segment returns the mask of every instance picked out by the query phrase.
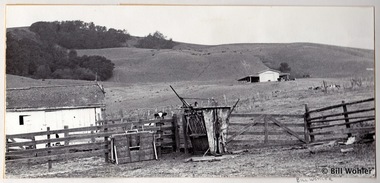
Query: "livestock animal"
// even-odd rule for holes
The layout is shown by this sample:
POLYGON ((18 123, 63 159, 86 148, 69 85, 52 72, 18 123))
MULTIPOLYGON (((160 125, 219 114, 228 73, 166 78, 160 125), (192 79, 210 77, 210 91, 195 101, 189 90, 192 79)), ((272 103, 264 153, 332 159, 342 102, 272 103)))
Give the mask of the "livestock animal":
MULTIPOLYGON (((165 112, 159 112, 154 114, 155 119, 164 119, 164 117, 168 114, 165 112)), ((145 124, 143 125, 145 126, 155 126, 155 123, 147 123, 145 124)))
POLYGON ((336 89, 340 89, 340 85, 333 84, 326 87, 333 89, 336 88, 336 89))

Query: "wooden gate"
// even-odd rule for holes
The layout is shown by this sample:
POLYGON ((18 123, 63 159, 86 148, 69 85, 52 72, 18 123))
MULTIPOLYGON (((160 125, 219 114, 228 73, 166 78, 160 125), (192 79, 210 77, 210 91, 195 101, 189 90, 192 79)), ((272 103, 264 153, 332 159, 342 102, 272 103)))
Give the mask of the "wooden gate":
POLYGON ((227 140, 229 148, 242 147, 252 147, 275 146, 298 145, 304 144, 306 142, 304 138, 304 124, 303 119, 304 115, 297 115, 275 114, 232 114, 231 117, 228 132, 228 140, 227 140))

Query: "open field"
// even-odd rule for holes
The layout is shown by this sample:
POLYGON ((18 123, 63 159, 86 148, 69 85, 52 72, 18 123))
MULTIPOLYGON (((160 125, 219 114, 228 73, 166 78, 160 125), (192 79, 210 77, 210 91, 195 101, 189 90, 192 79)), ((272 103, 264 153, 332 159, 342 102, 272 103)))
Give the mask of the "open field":
MULTIPOLYGON (((122 111, 125 116, 142 116, 148 114, 148 110, 151 115, 157 110, 178 113, 182 104, 173 91, 169 87, 171 84, 181 97, 198 98, 203 100, 186 99, 190 103, 197 101, 199 105, 208 105, 208 99, 215 99, 219 105, 223 106, 227 105, 232 106, 240 98, 240 102, 235 110, 240 113, 269 113, 292 114, 304 114, 304 104, 308 104, 310 109, 323 107, 340 103, 344 100, 346 102, 364 99, 374 97, 374 77, 369 77, 365 78, 358 78, 362 80, 362 86, 356 86, 352 87, 351 78, 312 78, 298 79, 294 81, 280 82, 256 83, 240 83, 236 81, 226 80, 198 81, 135 83, 109 82, 99 82, 104 86, 106 93, 106 111, 107 115, 116 117, 122 111), (323 80, 328 84, 336 84, 342 87, 339 89, 331 89, 326 93, 320 90, 310 90, 309 87, 323 86, 323 80)), ((33 86, 60 85, 72 85, 94 83, 90 81, 50 79, 40 80, 11 75, 7 75, 7 88, 15 88, 33 86)))
MULTIPOLYGON (((307 79, 301 79, 294 81, 282 82, 260 83, 251 84, 225 81, 200 81, 156 83, 132 84, 127 85, 114 83, 104 83, 106 91, 106 96, 107 114, 112 115, 116 115, 122 110, 125 115, 134 115, 143 113, 148 111, 163 110, 175 112, 182 104, 168 85, 172 85, 177 92, 182 97, 208 99, 214 98, 220 105, 227 105, 232 106, 238 98, 240 101, 236 110, 239 112, 249 112, 292 114, 304 114, 304 104, 308 104, 311 109, 327 106, 340 103, 344 100, 347 102, 373 97, 374 93, 373 79, 363 83, 363 87, 358 87, 350 88, 350 79, 326 79, 311 78, 307 79), (321 86, 324 80, 329 84, 337 84, 343 87, 340 89, 329 90, 327 94, 319 90, 309 90, 310 87, 321 86)), ((188 102, 193 103, 196 101, 201 105, 207 105, 209 100, 195 100, 187 99, 188 102)))

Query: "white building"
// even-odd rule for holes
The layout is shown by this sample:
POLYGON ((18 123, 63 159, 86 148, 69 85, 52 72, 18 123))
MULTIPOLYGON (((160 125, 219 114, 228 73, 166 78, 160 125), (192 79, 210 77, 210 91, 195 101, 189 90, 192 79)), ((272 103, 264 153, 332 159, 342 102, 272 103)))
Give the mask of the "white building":
POLYGON ((256 73, 257 74, 251 75, 249 75, 243 78, 237 80, 240 81, 244 81, 252 83, 255 82, 265 82, 274 81, 278 81, 282 78, 286 80, 290 79, 289 78, 289 73, 282 73, 279 71, 271 69, 267 69, 256 73))
POLYGON ((6 89, 6 134, 15 134, 33 132, 46 131, 48 126, 52 130, 63 129, 65 125, 71 128, 82 127, 94 125, 97 120, 102 120, 105 107, 104 102, 105 93, 102 87, 97 84, 91 85, 59 86, 45 86, 22 88, 6 89))

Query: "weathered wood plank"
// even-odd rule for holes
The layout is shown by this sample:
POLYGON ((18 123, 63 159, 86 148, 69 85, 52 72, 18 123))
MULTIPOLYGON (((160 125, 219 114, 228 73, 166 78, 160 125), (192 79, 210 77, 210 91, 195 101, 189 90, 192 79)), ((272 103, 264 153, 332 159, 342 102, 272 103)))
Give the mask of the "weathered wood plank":
MULTIPOLYGON (((230 142, 232 145, 236 145, 240 143, 245 144, 265 144, 264 140, 233 140, 230 142)), ((265 145, 274 144, 304 144, 297 140, 268 140, 268 143, 265 145)))
POLYGON ((375 129, 374 125, 373 127, 365 127, 357 128, 345 129, 335 130, 320 132, 316 132, 310 133, 313 135, 326 135, 343 134, 341 133, 345 134, 354 133, 367 132, 374 131, 375 129))
POLYGON ((299 135, 295 133, 291 130, 285 126, 277 120, 271 117, 269 117, 269 121, 270 120, 279 126, 279 127, 283 128, 286 132, 295 137, 301 141, 306 143, 306 141, 298 136, 299 135))
MULTIPOLYGON (((260 136, 265 135, 265 132, 261 131, 246 131, 240 135, 256 135, 260 136)), ((283 135, 287 133, 284 131, 268 131, 268 135, 271 136, 283 135)), ((295 131, 293 132, 297 134, 298 135, 304 135, 304 132, 299 131, 295 131)), ((239 132, 240 131, 229 131, 229 134, 235 134, 239 132)))
POLYGON ((49 160, 52 161, 65 160, 73 158, 87 157, 94 156, 98 156, 103 155, 105 151, 109 151, 107 150, 103 150, 103 149, 101 150, 92 151, 86 152, 82 152, 63 154, 55 155, 39 157, 33 157, 20 159, 14 160, 8 160, 5 162, 10 163, 14 163, 12 162, 19 163, 38 163, 40 164, 48 162, 49 160))
POLYGON ((370 108, 366 109, 358 110, 355 111, 345 112, 333 114, 321 116, 310 118, 309 117, 309 121, 310 121, 318 119, 322 119, 330 117, 341 116, 350 114, 361 113, 366 112, 373 111, 376 109, 374 108, 370 108))
POLYGON ((290 117, 299 118, 303 118, 304 115, 302 114, 273 114, 257 113, 251 113, 247 114, 237 113, 233 113, 229 116, 234 117, 258 117, 262 115, 265 115, 275 117, 290 117))
POLYGON ((351 102, 343 104, 339 104, 326 107, 312 110, 309 110, 308 113, 314 113, 323 111, 332 109, 337 108, 339 108, 343 106, 344 105, 350 105, 362 103, 373 101, 374 101, 374 98, 368 98, 370 99, 361 100, 353 102, 351 102))
POLYGON ((240 135, 246 131, 251 127, 257 124, 259 120, 260 120, 265 116, 263 115, 261 116, 258 117, 258 119, 257 117, 253 123, 247 125, 243 128, 237 133, 233 135, 228 139, 227 138, 227 143, 234 139, 236 137, 240 135))
MULTIPOLYGON (((95 142, 97 143, 80 144, 65 146, 54 146, 49 149, 51 152, 58 151, 76 149, 76 150, 93 149, 105 149, 105 142, 95 142)), ((42 148, 40 149, 28 149, 20 151, 8 152, 7 151, 6 156, 9 155, 29 154, 31 154, 41 152, 46 152, 49 150, 46 148, 42 148)))
MULTIPOLYGON (((50 130, 49 134, 56 134, 74 132, 80 132, 85 131, 83 132, 100 131, 106 129, 125 127, 130 127, 131 124, 138 124, 140 125, 148 123, 153 123, 170 122, 173 120, 171 119, 165 119, 161 120, 153 120, 138 122, 130 122, 115 124, 107 124, 100 126, 93 126, 76 128, 72 128, 57 130, 50 130)), ((40 131, 42 132, 37 132, 18 134, 6 135, 6 138, 31 138, 34 136, 38 136, 47 135, 47 131, 40 131)), ((156 127, 146 127, 145 130, 157 130, 160 128, 156 127)), ((163 130, 168 130, 172 129, 172 128, 171 124, 170 126, 162 126, 163 130)))
POLYGON ((367 116, 357 116, 353 117, 341 118, 332 119, 326 120, 328 119, 324 120, 315 121, 311 121, 308 123, 323 123, 327 122, 340 121, 354 119, 370 118, 373 117, 371 118, 375 117, 374 115, 371 115, 367 116))
MULTIPOLYGON (((302 122, 298 123, 284 123, 282 124, 288 127, 304 127, 304 123, 300 123, 302 122)), ((253 122, 248 122, 244 123, 243 121, 243 123, 239 122, 233 122, 229 123, 229 126, 247 126, 247 125, 252 123, 253 122)), ((255 125, 257 126, 263 126, 266 124, 262 123, 258 123, 258 124, 255 125)), ((270 126, 275 125, 270 123, 268 125, 270 126)))
POLYGON ((20 142, 8 143, 7 142, 6 147, 23 146, 27 146, 35 144, 43 144, 56 142, 69 141, 83 139, 89 139, 99 137, 104 137, 112 135, 115 132, 107 132, 105 133, 99 133, 91 134, 80 136, 71 136, 62 138, 48 139, 39 140, 27 142, 20 142))
POLYGON ((309 129, 316 129, 327 128, 337 126, 344 126, 348 124, 352 124, 364 122, 368 121, 372 121, 376 119, 373 117, 371 118, 364 119, 362 120, 352 121, 348 123, 333 124, 329 125, 324 125, 309 127, 309 129))

